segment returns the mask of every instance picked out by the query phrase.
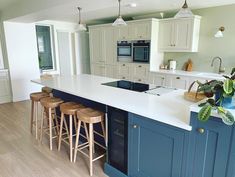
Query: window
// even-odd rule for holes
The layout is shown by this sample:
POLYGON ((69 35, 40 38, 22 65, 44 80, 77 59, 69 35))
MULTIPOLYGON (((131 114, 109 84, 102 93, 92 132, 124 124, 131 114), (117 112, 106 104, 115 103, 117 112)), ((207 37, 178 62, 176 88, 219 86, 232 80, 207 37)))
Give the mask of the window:
POLYGON ((51 30, 51 26, 44 26, 36 25, 36 32, 37 40, 38 52, 39 68, 42 70, 54 70, 55 68, 55 64, 53 54, 52 39, 51 30))

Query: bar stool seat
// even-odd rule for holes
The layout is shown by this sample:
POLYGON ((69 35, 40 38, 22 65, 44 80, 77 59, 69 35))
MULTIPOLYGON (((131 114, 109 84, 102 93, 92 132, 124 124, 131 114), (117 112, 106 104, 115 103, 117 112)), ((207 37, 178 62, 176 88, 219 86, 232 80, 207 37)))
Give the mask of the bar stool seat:
POLYGON ((62 102, 64 101, 59 98, 51 97, 47 97, 40 100, 40 101, 43 107, 50 108, 52 109, 57 107, 62 103, 64 103, 62 102))
POLYGON ((56 108, 60 106, 59 105, 63 103, 63 100, 59 98, 51 97, 47 97, 42 99, 41 98, 40 102, 43 107, 42 112, 41 130, 41 141, 42 143, 43 135, 44 131, 48 131, 49 129, 50 146, 50 150, 52 150, 52 139, 57 138, 58 138, 59 132, 59 128, 58 121, 56 113, 56 108), (48 126, 45 128, 43 127, 44 123, 44 119, 47 119, 49 122, 49 126, 48 126), (52 134, 52 130, 54 129, 55 131, 55 135, 53 138, 52 134), (56 123, 56 125, 53 124, 56 123))
POLYGON ((42 92, 49 94, 51 94, 53 89, 49 87, 45 87, 47 86, 43 87, 42 86, 42 90, 41 88, 42 92))
POLYGON ((33 130, 34 125, 35 127, 35 135, 37 140, 38 138, 38 114, 39 104, 38 104, 41 99, 47 97, 49 97, 49 94, 41 92, 35 92, 37 93, 32 93, 30 94, 31 106, 31 112, 30 129, 31 134, 33 130))
POLYGON ((69 145, 70 149, 70 160, 72 163, 73 157, 73 148, 74 150, 73 143, 73 136, 76 136, 76 134, 73 134, 73 120, 74 122, 75 128, 76 130, 77 121, 76 112, 80 109, 84 108, 84 106, 80 104, 78 104, 74 102, 68 102, 60 105, 61 116, 60 129, 58 145, 58 151, 60 151, 61 145, 61 141, 62 141, 69 145), (65 119, 67 117, 65 117, 66 115, 69 116, 69 131, 68 128, 67 123, 65 119), (65 125, 65 129, 67 133, 66 133, 66 137, 63 137, 64 133, 63 135, 63 125, 65 125), (69 139, 69 141, 65 141, 68 139, 69 139))
MULTIPOLYGON (((104 126, 104 115, 106 115, 102 112, 91 108, 85 108, 77 111, 78 123, 77 133, 76 137, 74 157, 74 162, 76 162, 76 159, 77 151, 81 152, 84 155, 89 158, 90 174, 91 177, 93 174, 93 162, 105 156, 105 153, 104 153, 99 156, 95 158, 93 158, 94 148, 94 143, 95 143, 102 148, 106 150, 106 147, 105 147, 101 145, 97 142, 95 142, 94 137, 94 133, 104 138, 106 144, 106 134, 104 126), (79 144, 80 130, 82 121, 84 123, 84 127, 86 127, 86 124, 89 124, 89 135, 87 135, 88 139, 88 142, 78 145, 79 144), (102 134, 95 132, 93 128, 94 124, 100 123, 102 130, 102 134), (82 150, 86 148, 89 147, 89 155, 84 151, 82 150)), ((88 133, 85 130, 86 134, 88 133)))
POLYGON ((103 120, 104 122, 104 113, 100 111, 95 110, 91 108, 84 108, 86 109, 82 109, 77 112, 77 115, 81 121, 89 124, 89 123, 93 124, 102 122, 103 120))

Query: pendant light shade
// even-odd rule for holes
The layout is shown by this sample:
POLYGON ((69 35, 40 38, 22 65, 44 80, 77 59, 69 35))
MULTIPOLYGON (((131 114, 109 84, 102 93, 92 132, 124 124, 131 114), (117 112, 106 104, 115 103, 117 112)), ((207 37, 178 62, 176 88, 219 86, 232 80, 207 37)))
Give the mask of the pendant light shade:
POLYGON ((179 11, 175 16, 175 18, 188 18, 194 16, 194 15, 191 10, 188 6, 187 1, 185 0, 185 2, 181 9, 179 11))
POLYGON ((116 19, 112 25, 113 26, 123 26, 127 25, 125 21, 123 19, 121 15, 121 4, 120 6, 121 0, 118 0, 119 7, 119 11, 117 19, 116 19))
POLYGON ((81 19, 81 12, 82 8, 81 7, 77 7, 77 8, 79 12, 79 20, 77 28, 77 31, 86 31, 87 29, 85 24, 82 24, 81 19))

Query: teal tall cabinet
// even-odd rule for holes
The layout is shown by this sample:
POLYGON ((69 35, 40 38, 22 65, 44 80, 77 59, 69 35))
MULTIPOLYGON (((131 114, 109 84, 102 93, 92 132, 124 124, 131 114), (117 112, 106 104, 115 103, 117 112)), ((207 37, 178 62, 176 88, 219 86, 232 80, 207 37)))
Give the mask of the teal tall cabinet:
POLYGON ((180 129, 145 118, 138 116, 139 115, 130 114, 129 119, 130 119, 129 126, 129 176, 134 177, 180 177, 184 176, 185 168, 186 153, 183 152, 186 151, 188 143, 188 132, 180 129))

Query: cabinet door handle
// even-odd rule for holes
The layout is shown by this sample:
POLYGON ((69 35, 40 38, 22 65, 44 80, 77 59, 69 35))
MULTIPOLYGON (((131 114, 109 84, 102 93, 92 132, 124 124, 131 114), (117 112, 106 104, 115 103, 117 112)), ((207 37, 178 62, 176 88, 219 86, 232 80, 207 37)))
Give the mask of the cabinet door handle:
POLYGON ((125 79, 125 77, 122 77, 122 79, 125 79))
POLYGON ((122 65, 125 66, 125 64, 122 65))
POLYGON ((134 130, 135 129, 139 127, 137 125, 133 125, 134 130))
POLYGON ((197 131, 201 134, 202 134, 206 131, 202 128, 198 128, 197 131))
POLYGON ((163 77, 160 79, 164 80, 166 78, 163 77))
POLYGON ((141 79, 138 79, 138 81, 141 81, 141 79))
POLYGON ((176 79, 182 79, 180 77, 176 77, 176 79))
POLYGON ((141 68, 143 66, 140 65, 137 67, 141 68))

